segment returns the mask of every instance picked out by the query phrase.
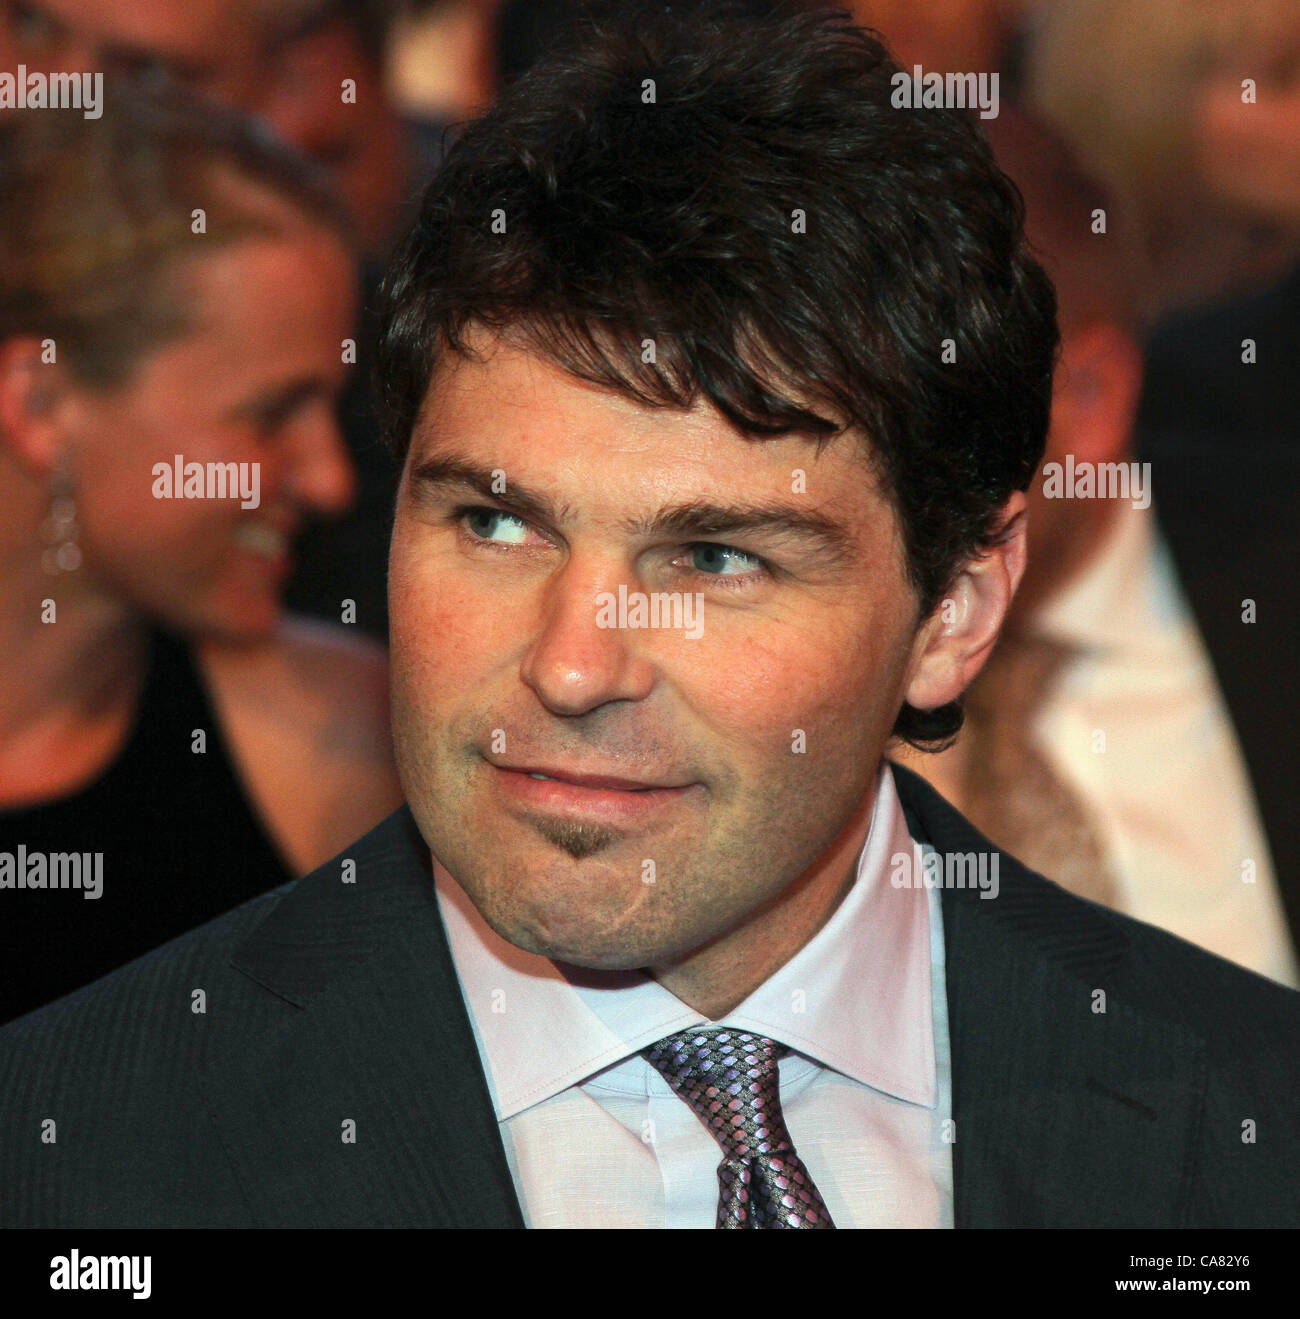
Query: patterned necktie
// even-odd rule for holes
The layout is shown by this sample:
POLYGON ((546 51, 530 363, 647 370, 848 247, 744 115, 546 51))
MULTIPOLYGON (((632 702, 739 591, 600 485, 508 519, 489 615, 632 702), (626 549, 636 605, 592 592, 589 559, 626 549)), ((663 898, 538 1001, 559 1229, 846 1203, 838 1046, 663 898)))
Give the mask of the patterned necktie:
POLYGON ((1004 851, 1078 895, 1109 906, 1117 905, 1118 893, 1114 869, 1097 826, 1082 796, 1057 773, 1034 732, 1034 718, 1074 651, 1065 643, 1038 636, 1005 633, 966 696, 965 769, 959 808, 975 826, 1004 851))
POLYGON ((725 1152, 718 1169, 720 1192, 716 1228, 834 1228, 829 1213, 806 1168, 796 1154, 780 1109, 778 1060, 790 1051, 769 1038, 719 1027, 703 1027, 669 1036, 643 1051, 643 1055, 702 1120, 725 1152))

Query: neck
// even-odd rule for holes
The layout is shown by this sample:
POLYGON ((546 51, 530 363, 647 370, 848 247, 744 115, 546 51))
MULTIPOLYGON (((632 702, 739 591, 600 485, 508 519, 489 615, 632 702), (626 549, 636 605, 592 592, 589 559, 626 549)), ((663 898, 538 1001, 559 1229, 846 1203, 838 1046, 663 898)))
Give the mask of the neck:
POLYGON ((41 566, 43 501, 6 498, 0 508, 0 670, 6 677, 0 688, 0 746, 11 744, 26 730, 100 716, 118 700, 129 700, 142 657, 145 628, 142 618, 95 585, 85 566, 63 575, 49 576, 41 566))
POLYGON ((678 998, 713 1021, 724 1017, 790 960, 815 936, 837 909, 855 881, 861 852, 868 836, 879 778, 873 778, 870 788, 851 817, 822 856, 807 871, 734 930, 714 940, 676 964, 649 968, 654 978, 678 998))
POLYGON ((1089 569, 1108 546, 1116 525, 1119 508, 1116 500, 1099 499, 1081 502, 1077 517, 1067 528, 1057 532, 1051 544, 1036 543, 1030 530, 1030 562, 1040 570, 1029 569, 1012 603, 1003 630, 1009 633, 1019 630, 1031 631, 1033 617, 1038 610, 1059 597, 1089 569))

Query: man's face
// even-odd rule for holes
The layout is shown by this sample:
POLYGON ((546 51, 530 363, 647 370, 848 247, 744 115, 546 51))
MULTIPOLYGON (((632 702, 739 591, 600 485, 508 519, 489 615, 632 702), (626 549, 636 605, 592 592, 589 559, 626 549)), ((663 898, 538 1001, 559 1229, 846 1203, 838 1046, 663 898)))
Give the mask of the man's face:
POLYGON ((0 69, 13 69, 20 61, 42 70, 104 72, 146 81, 174 83, 262 118, 281 138, 326 167, 357 218, 366 248, 378 249, 388 243, 401 196, 405 168, 403 131, 384 90, 382 77, 351 24, 339 18, 311 23, 311 12, 330 8, 320 0, 268 3, 264 0, 0 0, 0 69), (357 83, 355 101, 344 102, 339 91, 344 78, 357 83))
POLYGON ((403 473, 389 560, 395 742, 403 786, 426 841, 498 933, 522 948, 580 966, 626 970, 672 962, 736 927, 810 870, 869 794, 912 667, 917 621, 895 517, 873 481, 856 439, 842 435, 818 453, 807 438, 747 441, 704 402, 690 411, 651 409, 578 380, 534 355, 496 340, 484 362, 453 357, 430 388, 403 473), (702 628, 601 626, 633 621, 600 596, 699 593, 702 628), (623 786, 546 782, 529 772, 620 779, 623 786))
POLYGON ((354 26, 338 18, 318 25, 281 45, 276 55, 274 76, 267 80, 259 112, 281 137, 325 166, 354 212, 366 250, 381 250, 391 241, 393 224, 401 205, 406 171, 402 127, 384 90, 382 74, 362 47, 354 26), (356 100, 344 102, 339 90, 346 78, 356 83, 356 100))
POLYGON ((6 69, 19 60, 43 70, 104 72, 141 77, 167 78, 237 106, 256 109, 269 69, 269 36, 266 25, 257 22, 245 0, 0 0, 0 54, 7 54, 6 69))

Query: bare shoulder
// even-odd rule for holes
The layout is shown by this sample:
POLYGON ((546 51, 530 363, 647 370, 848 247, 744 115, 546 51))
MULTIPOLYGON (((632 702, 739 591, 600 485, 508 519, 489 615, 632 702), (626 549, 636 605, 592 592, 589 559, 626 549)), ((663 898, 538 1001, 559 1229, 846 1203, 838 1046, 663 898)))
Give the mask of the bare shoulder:
POLYGON ((294 617, 286 619, 271 638, 250 647, 204 643, 198 656, 244 778, 296 862, 318 864, 394 810, 401 800, 390 735, 388 665, 384 648, 335 625, 294 617))
POLYGON ((384 648, 338 626, 298 617, 287 617, 272 638, 255 646, 204 645, 201 660, 222 694, 237 708, 234 713, 254 715, 293 736, 294 729, 318 751, 332 748, 340 754, 363 755, 369 746, 388 759, 388 664, 384 648))
POLYGON ((349 632, 341 626, 291 615, 282 624, 274 644, 285 671, 294 674, 299 685, 308 687, 312 692, 361 702, 378 700, 382 704, 386 725, 388 694, 388 663, 386 651, 372 639, 349 632))

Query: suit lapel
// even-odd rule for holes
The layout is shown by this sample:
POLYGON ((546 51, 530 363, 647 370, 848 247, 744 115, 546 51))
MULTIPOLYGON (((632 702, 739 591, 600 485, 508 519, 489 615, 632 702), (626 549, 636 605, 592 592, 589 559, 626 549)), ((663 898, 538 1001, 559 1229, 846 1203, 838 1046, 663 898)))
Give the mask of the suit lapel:
POLYGON ((337 862, 302 880, 231 959, 236 968, 271 992, 257 1000, 265 1021, 224 1020, 216 1003, 206 1055, 205 1102, 257 1223, 264 1226, 439 1226, 522 1227, 522 1220, 479 1058, 436 904, 426 849, 405 807, 349 850, 357 865, 355 883, 343 883, 337 862))
MULTIPOLYGON (((344 884, 334 864, 300 881, 232 957, 232 965, 265 989, 253 1010, 228 1013, 213 1002, 203 1047, 203 1101, 258 1226, 523 1226, 509 1168, 437 907, 425 847, 405 807, 349 851, 357 864, 356 884, 344 884)), ((1141 1010, 1131 1005, 1128 941, 1120 923, 999 854, 1001 889, 994 901, 970 889, 942 891, 953 1080, 955 1221, 958 1227, 1174 1225, 1180 1221, 1197 1096, 1204 1085, 1203 1048, 1147 985, 1141 1010), (1106 1012, 1092 1010, 1097 990, 1106 994, 1106 1012)), ((895 764, 893 771, 912 832, 946 854, 997 850, 918 777, 895 764)))
MULTIPOLYGON (((1120 921, 1025 869, 1005 853, 999 853, 999 897, 984 899, 975 888, 942 890, 953 1086, 955 1226, 1175 1226, 1184 1211, 1185 1182, 1205 1068, 1203 1046, 1180 1023, 1176 1003, 1159 1003, 1159 987, 1143 984, 1141 1008, 1135 1007, 1129 942, 1120 921)), ((895 764, 896 781, 913 836, 930 841, 941 855, 998 851, 919 777, 895 764)))

